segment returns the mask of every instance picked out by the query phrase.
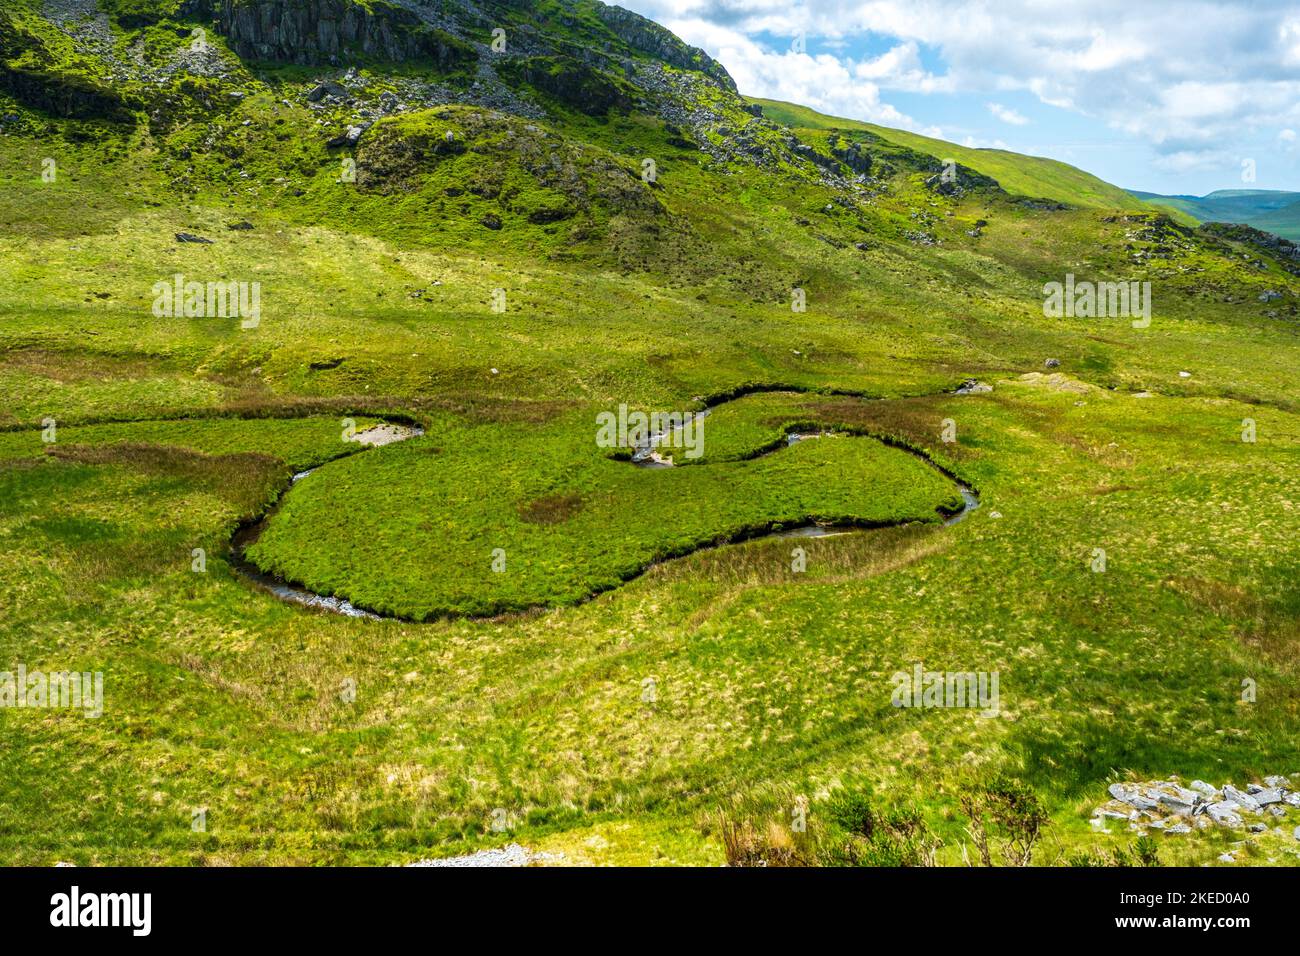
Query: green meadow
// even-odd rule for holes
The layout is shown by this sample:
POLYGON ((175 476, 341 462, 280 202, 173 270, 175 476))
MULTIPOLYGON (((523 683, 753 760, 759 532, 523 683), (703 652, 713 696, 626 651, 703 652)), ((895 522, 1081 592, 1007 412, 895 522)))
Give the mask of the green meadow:
MULTIPOLYGON (((700 865, 797 858, 791 808, 807 805, 811 831, 832 845, 872 807, 895 833, 928 835, 864 862, 962 864, 970 851, 968 798, 1007 778, 1032 791, 1046 818, 1033 863, 1133 853, 1137 832, 1088 822, 1113 781, 1178 778, 1245 784, 1300 771, 1300 409, 1296 384, 1299 278, 1270 250, 1174 221, 1118 189, 1060 163, 955 146, 770 102, 757 122, 739 97, 680 65, 662 68, 686 106, 712 116, 713 140, 667 121, 602 73, 585 79, 615 104, 594 115, 543 71, 512 82, 541 115, 414 101, 407 84, 429 76, 469 97, 470 74, 358 59, 362 103, 394 90, 412 105, 377 119, 354 146, 326 145, 353 118, 349 106, 306 96, 333 69, 240 61, 216 35, 229 75, 120 89, 131 120, 57 115, 3 87, 0 188, 0 669, 103 671, 104 715, 0 707, 0 861, 10 864, 399 864, 518 842, 572 864, 700 865), (651 470, 596 442, 598 416, 623 404, 651 413, 709 410, 700 457, 651 470), (1042 286, 1066 277, 1151 282, 1153 319, 1045 317, 1042 286), (924 669, 1000 674, 1000 712, 894 707, 892 674, 924 669), (155 314, 155 284, 186 281, 259 283, 261 319, 155 314), (262 571, 383 615, 357 619, 287 604, 241 574, 231 536, 270 513, 245 557, 262 571), (829 162, 850 141, 874 158, 863 181, 802 159, 791 136, 829 162), (344 438, 381 421, 419 424, 422 436, 368 449, 344 438), (978 491, 980 506, 952 524, 962 484, 978 491), (824 537, 773 536, 815 522, 844 532, 824 537), (761 163, 726 151, 744 129, 761 163), (949 156, 962 189, 934 187, 949 156), (971 378, 992 391, 955 394, 971 378)), ((5 70, 44 70, 78 90, 107 84, 95 59, 74 59, 32 3, 18 3, 0 26, 30 45, 5 70)), ((168 62, 193 24, 176 7, 139 0, 148 24, 111 26, 150 62, 168 62)), ((1243 834, 1216 828, 1154 838, 1161 863, 1210 864, 1243 834)), ((1295 864, 1294 823, 1238 846, 1240 864, 1295 864)), ((580 41, 600 23, 580 1, 573 21, 547 27, 580 41)))

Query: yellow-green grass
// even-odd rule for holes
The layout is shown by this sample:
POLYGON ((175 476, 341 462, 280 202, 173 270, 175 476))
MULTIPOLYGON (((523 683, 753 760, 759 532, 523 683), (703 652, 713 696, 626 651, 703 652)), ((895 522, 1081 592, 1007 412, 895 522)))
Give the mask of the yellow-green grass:
MULTIPOLYGON (((535 186, 507 156, 415 170, 409 194, 352 193, 313 113, 296 102, 314 77, 289 71, 236 78, 248 95, 218 112, 121 132, 22 116, 40 133, 6 136, 0 175, 0 571, 0 665, 105 671, 105 716, 0 708, 0 860, 36 863, 395 863, 516 840, 584 862, 719 862, 717 815, 740 794, 787 818, 790 793, 819 800, 839 782, 868 785, 889 804, 915 800, 944 841, 940 862, 961 862, 960 796, 1005 770, 1033 785, 1053 816, 1040 863, 1131 837, 1092 833, 1086 818, 1118 776, 1247 781, 1296 770, 1298 424, 1293 299, 1259 303, 1265 289, 1296 293, 1296 280, 1258 249, 1174 231, 1061 165, 881 137, 881 179, 850 203, 803 167, 723 164, 672 145, 661 121, 639 114, 540 120, 562 158, 575 147, 632 170, 656 156, 660 213, 637 207, 540 224, 507 210, 501 231, 479 221, 502 201, 467 189, 496 175, 530 195, 535 186), (233 528, 279 495, 290 473, 339 456, 342 417, 407 415, 428 427, 426 437, 334 461, 292 491, 264 541, 279 563, 324 586, 420 613, 482 598, 496 538, 505 537, 509 600, 561 606, 493 620, 362 621, 301 610, 248 585, 222 559, 233 528), (639 471, 594 445, 595 413, 618 407, 686 411, 752 386, 805 390, 715 405, 701 461, 669 471, 639 471), (749 541, 668 560, 584 603, 571 601, 649 561, 757 522, 827 516, 931 518, 953 483, 870 434, 913 446, 981 491, 982 507, 951 528, 929 521, 820 539, 749 541), (913 666, 1001 673, 1002 716, 891 707, 889 675, 913 666), (263 322, 154 317, 152 285, 175 275, 262 283, 263 322), (1045 318, 1042 285, 1065 277, 1151 281, 1154 320, 1045 318), (953 199, 925 185, 942 157, 1000 180, 953 199), (855 433, 744 459, 805 423, 855 433), (989 395, 948 395, 967 376, 993 383, 989 395), (563 588, 528 577, 516 544, 563 588), (1029 208, 1017 195, 1063 200, 1070 210, 1029 208), (57 182, 40 181, 44 157, 59 159, 57 182), (177 231, 212 237, 212 245, 177 244, 177 231), (1053 357, 1064 378, 1029 378, 1053 357), (39 438, 44 418, 57 421, 53 449, 39 438), (195 809, 207 808, 207 832, 190 830, 195 809), (222 149, 192 149, 210 131, 222 149)), ((1230 834, 1163 838, 1167 862, 1213 862, 1230 834)), ((475 119, 445 110, 391 124, 409 130, 451 121, 467 137, 475 119)), ((1248 861, 1294 860, 1268 835, 1248 861)), ((830 134, 801 126, 819 150, 830 134)))
MULTIPOLYGON (((588 604, 523 618, 414 625, 308 614, 250 590, 215 560, 204 575, 191 572, 190 549, 228 528, 235 509, 207 489, 217 477, 165 481, 129 463, 90 465, 54 460, 4 469, 5 605, 16 609, 3 650, 12 661, 106 671, 106 714, 97 720, 56 712, 0 711, 7 740, 2 849, 12 862, 393 862, 499 843, 491 812, 506 809, 513 839, 586 858, 585 839, 613 829, 622 835, 618 862, 709 861, 711 810, 735 792, 823 792, 840 779, 865 779, 889 800, 918 799, 947 843, 944 860, 960 861, 958 795, 996 769, 1011 769, 1038 787, 1054 816, 1041 863, 1076 848, 1128 844, 1128 834, 1093 835, 1085 819, 1116 774, 1242 781, 1295 768, 1296 603, 1293 569, 1300 425, 1293 414, 1229 402, 1066 391, 1058 383, 998 381, 993 395, 862 404, 863 423, 940 448, 927 434, 935 420, 954 418, 960 442, 941 449, 981 486, 984 507, 953 528, 916 526, 806 541, 807 572, 791 572, 791 541, 768 540, 708 551, 665 564, 588 604), (891 707, 889 674, 918 662, 933 668, 1000 671, 1003 715, 891 707), (1240 441, 1241 417, 1257 417, 1258 442, 1240 441), (207 807, 208 832, 190 832, 194 807, 207 807), (22 784, 33 775, 61 782, 40 794, 22 784), (1258 681, 1258 700, 1241 702, 1242 678, 1258 681), (1090 570, 1096 547, 1109 555, 1105 574, 1090 570), (358 686, 354 703, 339 696, 347 679, 358 686), (41 827, 24 825, 40 800, 41 827)), ((1213 861, 1226 836, 1164 838, 1170 860, 1213 861)), ((414 445, 364 453, 347 464, 382 460, 414 445)))
MULTIPOLYGON (((1143 210, 1149 208, 1140 200, 1123 190, 1077 168, 1056 160, 1030 156, 1000 149, 967 147, 912 132, 820 113, 808 107, 776 100, 750 98, 763 107, 765 116, 793 128, 863 130, 890 142, 943 161, 951 160, 996 180, 1009 194, 1053 200, 1075 206, 1086 206, 1111 210, 1143 210)), ((1173 209, 1172 214, 1191 225, 1196 221, 1173 209)))
MULTIPOLYGON (((940 519, 940 510, 957 511, 961 500, 951 482, 916 458, 861 436, 802 443, 757 459, 666 469, 644 469, 611 458, 597 443, 596 415, 589 413, 542 425, 457 427, 452 421, 439 421, 424 438, 325 468, 292 491, 248 556, 258 567, 372 610, 419 620, 449 614, 483 615, 579 601, 633 578, 654 563, 710 544, 814 522, 868 526, 940 519)), ((713 434, 725 435, 726 421, 704 421, 704 448, 713 434)))

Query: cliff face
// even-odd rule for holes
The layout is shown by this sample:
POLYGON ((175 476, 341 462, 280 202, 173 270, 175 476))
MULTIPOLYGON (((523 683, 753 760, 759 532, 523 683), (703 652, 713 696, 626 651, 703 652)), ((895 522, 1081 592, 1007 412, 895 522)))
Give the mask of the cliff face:
POLYGON ((723 66, 702 50, 687 44, 670 31, 656 23, 621 7, 598 4, 596 10, 601 19, 609 29, 632 48, 651 55, 674 67, 698 71, 711 77, 732 93, 738 92, 735 83, 723 66))
POLYGON ((445 70, 474 60, 473 48, 453 36, 425 25, 413 12, 376 1, 365 7, 351 0, 222 0, 218 16, 218 27, 236 53, 243 58, 298 64, 337 63, 352 52, 396 62, 428 58, 445 70))
MULTIPOLYGON (((278 0, 186 0, 194 11, 210 4, 215 10, 219 30, 241 58, 293 64, 337 64, 356 54, 397 62, 428 58, 444 70, 472 63, 478 55, 472 44, 431 24, 435 22, 463 34, 439 6, 401 5, 383 0, 278 0)), ((703 51, 685 43, 663 27, 623 8, 596 2, 594 9, 607 30, 632 49, 680 69, 700 71, 734 94, 737 87, 723 66, 703 51)), ((518 11, 531 10, 536 0, 501 0, 483 5, 485 10, 497 6, 518 11)), ((452 14, 466 14, 468 9, 454 3, 452 14)))

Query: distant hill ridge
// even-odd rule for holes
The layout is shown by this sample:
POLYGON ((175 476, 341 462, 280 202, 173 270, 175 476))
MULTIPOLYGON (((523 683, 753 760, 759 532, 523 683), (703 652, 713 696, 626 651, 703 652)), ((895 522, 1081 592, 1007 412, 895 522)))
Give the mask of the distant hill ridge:
POLYGON ((1221 222, 1246 225, 1292 240, 1300 240, 1300 192, 1276 190, 1225 189, 1212 192, 1204 196, 1168 195, 1132 190, 1133 195, 1151 204, 1179 211, 1199 222, 1221 222))

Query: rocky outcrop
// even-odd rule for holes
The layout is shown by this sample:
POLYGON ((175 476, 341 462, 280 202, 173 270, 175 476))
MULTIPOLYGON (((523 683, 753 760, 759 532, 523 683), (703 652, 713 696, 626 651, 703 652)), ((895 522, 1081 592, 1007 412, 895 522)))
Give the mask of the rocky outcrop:
POLYGON ((856 143, 850 143, 844 148, 832 148, 832 155, 854 172, 865 176, 870 173, 872 166, 871 156, 856 143))
POLYGON ((103 119, 115 122, 123 122, 130 119, 129 105, 112 90, 98 85, 90 79, 63 72, 13 69, 0 66, 0 88, 28 107, 61 117, 83 119, 103 119))
POLYGON ((334 63, 362 56, 394 62, 431 59, 444 71, 476 61, 477 55, 469 44, 445 32, 429 26, 409 10, 377 0, 364 5, 352 0, 222 0, 218 18, 218 30, 228 38, 231 47, 241 58, 303 65, 334 63))
POLYGON ((1272 255, 1283 269, 1294 275, 1300 275, 1300 245, 1288 239, 1246 225, 1210 222, 1200 225, 1200 231, 1215 238, 1244 243, 1272 255))
POLYGON ((1111 799, 1093 811, 1093 827, 1104 830, 1112 820, 1125 823, 1134 831, 1145 832, 1148 828, 1173 834, 1185 833, 1215 825, 1233 829, 1245 826, 1253 832, 1264 832, 1271 825, 1279 828, 1287 820, 1289 811, 1300 808, 1300 796, 1290 779, 1281 775, 1266 777, 1263 784, 1249 784, 1244 792, 1229 783, 1220 788, 1196 779, 1184 787, 1177 778, 1139 783, 1114 783, 1107 789, 1111 799))
POLYGON ((731 93, 737 93, 736 84, 724 67, 702 50, 687 44, 670 31, 654 22, 622 8, 598 3, 595 11, 608 28, 631 48, 650 55, 672 66, 682 69, 698 71, 712 78, 731 93))
POLYGON ((629 109, 632 103, 634 91, 627 85, 585 64, 566 56, 535 57, 519 60, 507 61, 498 68, 498 72, 504 77, 524 82, 570 106, 592 115, 604 115, 610 108, 629 109))
POLYGON ((38 37, 20 28, 4 11, 0 11, 0 88, 25 106, 53 115, 71 118, 125 121, 130 119, 130 104, 114 89, 88 75, 57 68, 56 59, 38 37))

